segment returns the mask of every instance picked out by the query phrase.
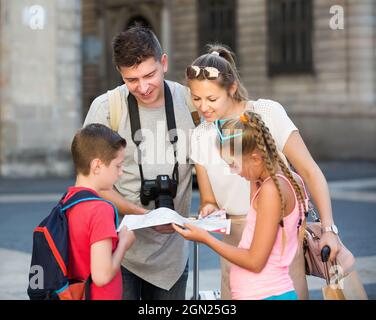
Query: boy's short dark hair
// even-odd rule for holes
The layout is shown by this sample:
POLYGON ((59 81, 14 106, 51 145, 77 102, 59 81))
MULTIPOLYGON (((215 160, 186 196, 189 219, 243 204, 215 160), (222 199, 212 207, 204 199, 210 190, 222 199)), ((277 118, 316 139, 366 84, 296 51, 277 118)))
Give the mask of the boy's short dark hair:
POLYGON ((76 174, 81 174, 85 176, 89 175, 90 171, 90 164, 93 159, 99 159, 107 165, 109 165, 111 161, 117 157, 117 152, 122 148, 126 148, 126 140, 117 133, 104 125, 98 123, 94 123, 86 126, 78 131, 74 136, 71 147, 71 151, 76 174))
POLYGON ((156 61, 160 61, 163 53, 161 46, 157 38, 150 28, 136 26, 120 33, 114 37, 112 42, 113 56, 113 61, 116 67, 130 67, 138 65, 147 59, 153 56, 156 61))

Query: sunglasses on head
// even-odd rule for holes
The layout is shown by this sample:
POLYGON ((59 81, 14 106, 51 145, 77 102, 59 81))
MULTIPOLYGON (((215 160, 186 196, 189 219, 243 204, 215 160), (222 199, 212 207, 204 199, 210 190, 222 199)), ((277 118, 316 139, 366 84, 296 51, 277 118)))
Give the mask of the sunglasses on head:
POLYGON ((231 119, 224 119, 222 120, 215 120, 215 126, 220 139, 221 144, 222 143, 232 138, 238 137, 243 135, 243 132, 240 132, 229 135, 225 135, 223 134, 222 125, 227 121, 231 119))
POLYGON ((214 80, 218 78, 221 73, 217 68, 213 67, 208 67, 192 66, 188 66, 186 70, 186 75, 188 79, 195 79, 201 77, 208 80, 214 80))

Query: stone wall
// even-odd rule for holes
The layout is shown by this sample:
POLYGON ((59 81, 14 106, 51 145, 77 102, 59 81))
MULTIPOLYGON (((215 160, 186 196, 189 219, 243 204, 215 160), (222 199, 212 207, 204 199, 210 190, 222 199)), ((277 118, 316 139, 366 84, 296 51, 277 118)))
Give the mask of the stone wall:
MULTIPOLYGON (((256 99, 261 97, 275 99, 282 104, 298 127, 312 154, 318 159, 361 159, 376 160, 376 155, 376 3, 372 0, 313 0, 314 29, 313 34, 313 51, 314 73, 303 75, 282 75, 269 77, 267 71, 267 21, 265 0, 238 0, 237 25, 238 34, 237 47, 240 73, 252 99, 256 99), (332 16, 329 11, 332 5, 339 5, 344 8, 345 18, 345 28, 341 30, 333 30, 328 26, 332 16)), ((162 28, 163 22, 158 23, 161 7, 168 6, 170 19, 169 46, 170 69, 167 75, 169 79, 183 82, 185 68, 198 54, 198 22, 197 0, 158 0, 154 1, 110 0, 109 5, 118 5, 118 14, 112 9, 110 25, 116 25, 125 20, 134 12, 142 12, 153 24, 163 44, 162 28)), ((84 64, 84 113, 95 96, 107 90, 111 80, 108 74, 111 67, 109 63, 110 41, 116 27, 112 27, 111 32, 104 30, 103 9, 97 6, 98 2, 93 0, 83 0, 83 25, 84 35, 93 35, 97 42, 97 48, 103 52, 102 57, 92 64, 84 64)))
POLYGON ((241 64, 240 68, 243 79, 252 98, 266 97, 274 99, 283 104, 291 117, 297 125, 309 148, 316 157, 322 159, 376 159, 376 67, 375 52, 376 22, 376 3, 371 0, 321 0, 313 1, 314 7, 313 57, 314 63, 314 73, 306 75, 292 75, 267 77, 267 41, 266 2, 262 0, 239 0, 239 48, 241 64), (343 30, 332 30, 329 26, 331 15, 329 11, 332 5, 340 5, 344 8, 345 26, 343 30))
POLYGON ((171 79, 184 83, 184 69, 197 57, 198 51, 198 37, 197 14, 196 1, 184 0, 174 0, 171 9, 172 22, 171 25, 172 42, 170 60, 172 63, 172 69, 170 75, 169 75, 171 79))
POLYGON ((45 12, 45 25, 39 28, 37 22, 33 21, 34 13, 29 11, 29 19, 26 11, 34 4, 30 1, 13 1, 1 0, 1 7, 1 80, 0 95, 1 117, 1 175, 7 176, 67 175, 72 173, 69 149, 72 138, 81 121, 81 5, 79 0, 60 0, 56 1, 42 0, 38 2, 45 12), (37 23, 36 29, 33 23, 37 23))

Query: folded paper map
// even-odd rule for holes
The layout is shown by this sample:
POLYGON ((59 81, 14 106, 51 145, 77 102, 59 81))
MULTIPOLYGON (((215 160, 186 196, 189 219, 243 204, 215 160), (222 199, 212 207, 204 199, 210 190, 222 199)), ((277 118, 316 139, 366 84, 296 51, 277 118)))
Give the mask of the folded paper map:
POLYGON ((198 226, 208 231, 221 233, 230 234, 231 220, 226 219, 225 211, 221 210, 215 212, 210 215, 200 219, 184 218, 175 211, 167 208, 159 208, 142 215, 125 215, 120 225, 117 230, 118 232, 125 224, 129 230, 133 230, 155 226, 160 225, 173 223, 182 226, 186 223, 198 226))

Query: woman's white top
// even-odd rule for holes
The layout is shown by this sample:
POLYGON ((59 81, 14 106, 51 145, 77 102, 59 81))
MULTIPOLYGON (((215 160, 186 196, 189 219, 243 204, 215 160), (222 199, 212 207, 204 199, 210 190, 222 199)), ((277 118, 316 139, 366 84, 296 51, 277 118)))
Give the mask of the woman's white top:
MULTIPOLYGON (((250 208, 250 182, 236 174, 232 174, 228 165, 220 156, 219 150, 217 146, 218 140, 217 131, 214 124, 205 121, 193 130, 191 142, 191 158, 194 163, 204 167, 208 175, 218 206, 226 210, 228 214, 235 215, 246 215, 250 208)), ((280 155, 287 162, 285 157, 282 152, 287 141, 290 135, 293 131, 298 130, 287 114, 282 105, 275 101, 264 99, 259 99, 256 101, 249 101, 246 108, 260 115, 273 137, 280 155)))

